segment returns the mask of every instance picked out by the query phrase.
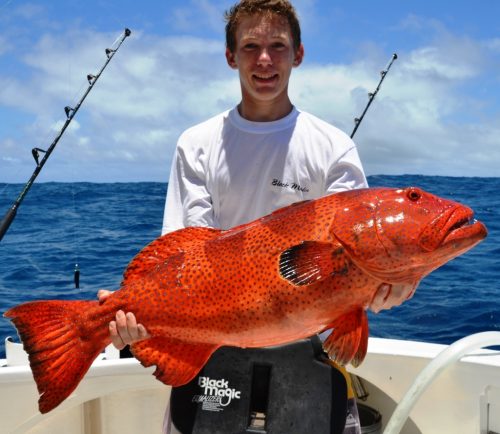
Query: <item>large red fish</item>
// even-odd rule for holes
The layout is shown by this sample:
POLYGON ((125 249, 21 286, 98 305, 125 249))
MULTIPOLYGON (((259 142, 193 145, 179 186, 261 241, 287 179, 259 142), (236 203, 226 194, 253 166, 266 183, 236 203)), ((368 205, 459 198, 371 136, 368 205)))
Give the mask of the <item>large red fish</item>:
POLYGON ((366 354, 368 334, 366 310, 380 284, 404 283, 416 287, 422 278, 441 265, 471 248, 487 235, 485 226, 474 219, 470 209, 457 203, 439 198, 414 187, 403 189, 364 189, 335 194, 316 200, 297 203, 250 223, 226 231, 207 228, 186 228, 158 238, 142 250, 132 261, 125 272, 121 288, 100 305, 97 301, 41 301, 22 304, 5 313, 15 324, 29 357, 31 368, 40 393, 39 408, 43 414, 59 404, 74 390, 96 357, 109 342, 108 324, 119 309, 133 312, 153 337, 131 345, 132 353, 145 366, 157 365, 155 375, 162 382, 175 386, 185 384, 196 375, 216 349, 222 346, 257 347, 287 343, 333 328, 323 346, 330 357, 341 363, 359 364, 366 354))

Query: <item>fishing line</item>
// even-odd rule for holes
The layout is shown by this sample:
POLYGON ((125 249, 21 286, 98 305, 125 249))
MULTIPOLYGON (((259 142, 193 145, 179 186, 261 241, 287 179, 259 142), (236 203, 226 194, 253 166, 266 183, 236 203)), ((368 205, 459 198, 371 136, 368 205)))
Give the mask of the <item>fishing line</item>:
MULTIPOLYGON (((73 212, 75 217, 75 223, 73 227, 73 242, 75 247, 75 263, 73 273, 73 281, 76 289, 80 289, 80 276, 81 274, 79 262, 79 255, 80 245, 79 240, 78 231, 76 227, 76 219, 78 215, 76 204, 75 195, 75 188, 73 184, 71 189, 72 193, 73 212)), ((122 33, 119 33, 110 47, 117 47, 114 51, 115 53, 118 48, 120 44, 121 46, 122 33)), ((110 55, 113 49, 106 49, 106 56, 110 55)), ((86 76, 90 84, 91 75, 86 76)), ((78 93, 81 93, 81 88, 80 90, 78 93)), ((84 86, 82 84, 82 89, 84 86)), ((75 98, 76 101, 76 95, 75 98)))
POLYGON ((73 281, 74 279, 75 288, 78 289, 80 288, 80 277, 79 256, 78 254, 80 249, 79 242, 79 237, 77 232, 76 223, 76 218, 78 214, 76 207, 75 194, 75 190, 72 185, 72 194, 73 210, 75 218, 75 223, 73 226, 74 245, 76 246, 75 253, 75 257, 74 276, 73 281))
MULTIPOLYGON (((75 187, 74 183, 76 178, 76 171, 74 163, 71 167, 71 171, 73 179, 71 183, 72 210, 73 212, 73 222, 72 226, 73 246, 74 260, 73 279, 74 285, 76 289, 80 289, 80 279, 79 256, 79 252, 80 248, 79 243, 80 238, 78 233, 77 224, 78 215, 77 210, 75 196, 75 187)), ((72 68, 74 57, 68 63, 68 72, 67 77, 68 95, 71 91, 71 82, 73 78, 72 68)), ((86 83, 82 83, 79 90, 73 97, 73 101, 77 101, 77 95, 80 95, 86 83)), ((116 41, 112 43, 114 45, 116 41)))

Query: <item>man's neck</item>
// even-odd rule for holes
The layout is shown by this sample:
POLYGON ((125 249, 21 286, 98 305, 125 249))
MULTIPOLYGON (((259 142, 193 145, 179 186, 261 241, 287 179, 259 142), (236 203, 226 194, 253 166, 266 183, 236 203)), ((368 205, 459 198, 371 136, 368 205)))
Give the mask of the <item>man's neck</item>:
POLYGON ((238 106, 238 113, 245 119, 256 122, 266 122, 275 121, 284 118, 292 111, 293 107, 289 99, 284 100, 278 103, 276 101, 260 102, 257 104, 250 100, 243 98, 241 102, 238 106))

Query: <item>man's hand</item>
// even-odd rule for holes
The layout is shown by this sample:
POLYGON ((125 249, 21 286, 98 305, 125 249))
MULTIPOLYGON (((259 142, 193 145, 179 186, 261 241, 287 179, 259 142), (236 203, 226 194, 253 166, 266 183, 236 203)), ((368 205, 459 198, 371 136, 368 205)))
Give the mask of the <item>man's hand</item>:
MULTIPOLYGON (((137 324, 137 322, 134 314, 130 312, 125 313, 120 309, 116 314, 115 321, 111 321, 109 324, 109 331, 112 344, 119 350, 123 349, 125 346, 144 339, 151 337, 145 328, 142 324, 137 324)), ((97 295, 100 303, 103 303, 112 292, 107 290, 99 290, 97 295)))
POLYGON ((370 310, 377 313, 385 309, 389 309, 395 306, 399 306, 405 301, 412 297, 418 285, 418 281, 417 283, 397 284, 388 284, 384 283, 380 285, 372 300, 371 304, 369 306, 370 310))

